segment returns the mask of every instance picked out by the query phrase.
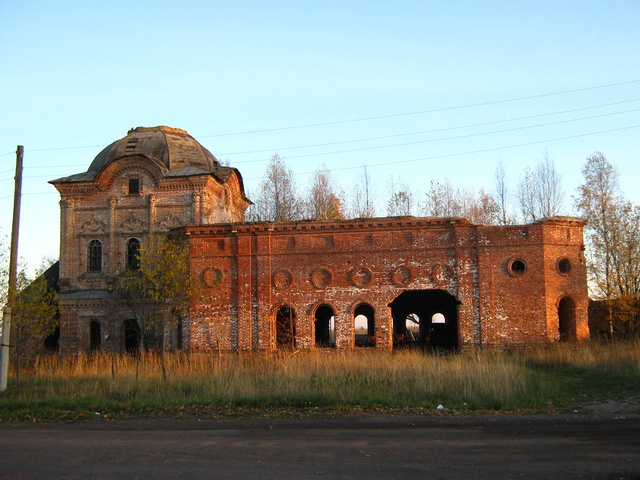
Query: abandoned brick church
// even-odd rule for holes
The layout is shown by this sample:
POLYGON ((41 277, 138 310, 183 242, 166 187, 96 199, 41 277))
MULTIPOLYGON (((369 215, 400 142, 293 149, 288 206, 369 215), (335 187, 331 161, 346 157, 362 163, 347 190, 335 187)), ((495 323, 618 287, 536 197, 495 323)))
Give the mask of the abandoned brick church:
POLYGON ((110 279, 134 263, 139 246, 152 233, 175 231, 189 242, 191 275, 205 293, 194 300, 189 314, 174 332, 166 332, 171 348, 230 351, 267 351, 282 348, 390 349, 411 345, 453 350, 482 345, 519 345, 588 338, 586 269, 583 251, 583 222, 576 218, 554 217, 528 225, 506 226, 479 225, 462 218, 391 217, 333 221, 244 222, 244 213, 251 203, 245 196, 241 174, 237 169, 221 165, 209 151, 183 130, 161 126, 135 129, 100 152, 85 172, 51 181, 61 195, 59 280, 61 312, 59 345, 62 354, 96 349, 123 350, 139 345, 141 333, 135 313, 115 308, 109 290, 110 279))

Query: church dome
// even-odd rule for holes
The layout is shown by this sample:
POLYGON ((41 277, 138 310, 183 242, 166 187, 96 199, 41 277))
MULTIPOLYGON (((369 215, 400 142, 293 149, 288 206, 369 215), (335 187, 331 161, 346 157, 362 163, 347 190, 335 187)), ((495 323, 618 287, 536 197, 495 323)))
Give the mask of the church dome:
POLYGON ((184 130, 163 126, 155 127, 138 127, 130 130, 126 136, 104 148, 95 158, 87 171, 97 175, 105 166, 114 161, 128 156, 141 156, 154 161, 167 173, 188 167, 195 167, 210 173, 215 170, 221 165, 212 154, 184 130))

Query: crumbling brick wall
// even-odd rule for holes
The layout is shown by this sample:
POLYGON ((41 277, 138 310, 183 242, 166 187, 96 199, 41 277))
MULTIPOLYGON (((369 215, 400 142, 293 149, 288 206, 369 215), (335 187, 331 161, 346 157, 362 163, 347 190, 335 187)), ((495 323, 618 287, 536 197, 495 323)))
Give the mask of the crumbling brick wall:
POLYGON ((519 345, 560 340, 558 305, 562 298, 570 297, 575 305, 571 338, 582 339, 588 337, 586 276, 582 239, 582 222, 575 219, 559 218, 522 226, 491 226, 475 225, 464 219, 385 218, 331 222, 256 223, 189 227, 185 229, 191 252, 191 270, 205 293, 192 311, 189 346, 194 349, 251 350, 271 350, 276 348, 275 317, 280 306, 287 305, 295 311, 295 347, 312 348, 316 345, 315 314, 320 305, 333 309, 335 324, 335 348, 355 348, 354 309, 363 304, 370 305, 375 313, 375 343, 377 348, 390 349, 397 345, 396 329, 390 304, 405 291, 443 291, 458 302, 454 339, 449 340, 453 348, 475 345, 519 345), (568 271, 560 273, 558 264, 562 259, 570 265, 568 271))

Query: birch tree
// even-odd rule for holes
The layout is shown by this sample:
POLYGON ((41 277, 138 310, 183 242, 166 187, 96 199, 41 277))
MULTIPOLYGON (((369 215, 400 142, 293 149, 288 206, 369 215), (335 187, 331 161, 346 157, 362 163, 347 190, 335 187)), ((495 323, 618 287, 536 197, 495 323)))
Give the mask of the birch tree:
POLYGON ((555 167, 555 165, 546 152, 545 152, 542 160, 537 163, 535 167, 529 167, 524 171, 517 188, 517 197, 522 217, 525 222, 534 222, 538 220, 560 214, 564 204, 564 195, 561 178, 555 167))
POLYGON ((477 194, 472 191, 465 191, 462 196, 463 202, 461 215, 470 219, 472 222, 480 224, 493 225, 500 223, 501 209, 492 196, 488 194, 482 187, 477 194))
POLYGON ((426 192, 422 206, 423 214, 427 216, 440 217, 464 217, 475 223, 486 224, 497 224, 500 210, 492 196, 482 189, 477 193, 473 189, 454 188, 448 180, 440 181, 432 180, 428 191, 426 192))
POLYGON ((376 216, 376 199, 377 191, 376 186, 371 177, 366 165, 363 165, 356 180, 352 193, 350 215, 353 218, 371 218, 376 216))
POLYGON ((429 188, 425 194, 422 206, 422 211, 425 216, 440 217, 446 217, 459 216, 461 213, 461 206, 458 200, 456 191, 451 184, 446 178, 444 181, 436 180, 431 180, 429 188))
POLYGON ((389 198, 387 202, 387 216, 408 216, 412 215, 414 200, 413 194, 405 183, 391 176, 389 180, 389 198))
POLYGON ((513 217, 509 212, 510 196, 507 175, 503 164, 501 161, 496 168, 494 175, 494 203, 499 207, 498 218, 498 223, 501 225, 507 225, 515 223, 513 217))
POLYGON ((582 171, 584 182, 578 189, 575 206, 586 221, 585 231, 589 277, 593 296, 605 302, 609 312, 609 321, 612 326, 613 314, 628 325, 630 331, 638 331, 638 301, 640 293, 640 207, 625 199, 619 189, 619 175, 617 170, 599 151, 587 158, 582 171))
POLYGON ((335 188, 335 183, 329 170, 324 165, 316 171, 312 179, 309 190, 310 194, 307 203, 307 209, 309 218, 317 220, 332 220, 344 218, 343 209, 343 203, 335 188))
POLYGON ((303 204, 298 195, 293 173, 286 165, 284 160, 276 153, 270 159, 253 205, 247 210, 247 220, 252 221, 293 221, 300 220, 303 215, 303 204))

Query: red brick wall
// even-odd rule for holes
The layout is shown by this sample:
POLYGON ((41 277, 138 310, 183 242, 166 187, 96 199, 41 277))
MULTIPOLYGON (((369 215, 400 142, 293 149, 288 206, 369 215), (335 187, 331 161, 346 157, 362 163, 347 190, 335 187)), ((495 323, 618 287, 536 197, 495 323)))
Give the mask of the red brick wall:
POLYGON ((582 223, 571 219, 561 219, 523 226, 494 227, 474 225, 463 219, 397 219, 391 218, 332 222, 265 223, 191 227, 186 229, 191 251, 191 270, 203 287, 204 300, 193 308, 189 346, 195 349, 219 348, 225 350, 275 349, 275 313, 280 305, 292 305, 297 315, 296 347, 308 348, 314 347, 314 312, 319 305, 330 305, 335 313, 336 347, 354 348, 353 310, 362 302, 374 307, 376 327, 375 335, 378 348, 391 348, 393 344, 393 324, 389 304, 404 291, 442 289, 458 299, 458 344, 462 347, 481 344, 504 345, 546 342, 558 340, 558 303, 563 296, 570 296, 576 304, 576 338, 581 339, 587 336, 587 296, 582 241, 582 223), (526 270, 519 275, 509 270, 509 262, 515 259, 526 262, 526 270), (565 276, 557 271, 557 260, 567 258, 573 267, 565 276))

